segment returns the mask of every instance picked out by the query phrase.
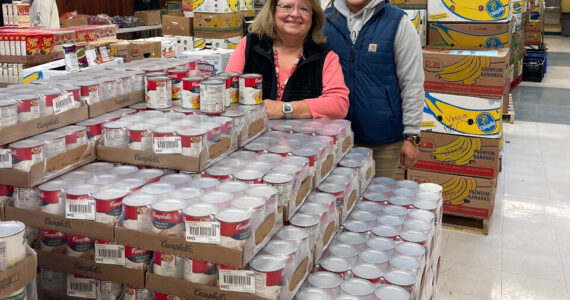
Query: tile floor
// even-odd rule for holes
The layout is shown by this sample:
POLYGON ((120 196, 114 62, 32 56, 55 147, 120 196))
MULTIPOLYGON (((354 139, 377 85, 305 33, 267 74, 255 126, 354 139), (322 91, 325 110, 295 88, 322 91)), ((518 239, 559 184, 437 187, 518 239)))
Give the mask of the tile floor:
MULTIPOLYGON (((547 113, 531 118, 531 114, 520 113, 517 108, 526 105, 535 105, 534 110, 546 107, 551 110, 558 108, 570 109, 570 66, 559 65, 565 77, 548 75, 542 84, 524 83, 519 87, 518 96, 525 95, 522 99, 514 97, 515 124, 504 124, 505 140, 503 159, 503 170, 499 176, 494 215, 492 217, 488 236, 478 235, 449 230, 443 232, 443 247, 437 300, 499 299, 508 300, 545 300, 570 299, 570 162, 566 145, 570 137, 570 112, 553 121, 547 113)), ((570 39, 557 36, 546 36, 550 51, 570 53, 570 39)))

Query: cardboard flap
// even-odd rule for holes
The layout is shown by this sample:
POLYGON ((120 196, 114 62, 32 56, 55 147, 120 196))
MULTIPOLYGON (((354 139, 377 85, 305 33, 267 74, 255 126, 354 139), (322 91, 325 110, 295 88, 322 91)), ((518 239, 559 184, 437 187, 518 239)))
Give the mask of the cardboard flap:
POLYGON ((306 257, 299 265, 293 274, 289 283, 288 288, 290 292, 296 289, 302 281, 304 279, 305 275, 308 275, 309 271, 309 257, 306 257))
POLYGON ((353 190, 350 195, 347 202, 347 211, 350 211, 353 207, 356 202, 356 190, 353 190))
POLYGON ((20 289, 24 287, 29 283, 35 280, 36 276, 37 264, 37 256, 35 251, 27 246, 26 253, 26 258, 18 263, 13 267, 3 272, 0 272, 0 298, 4 299, 6 297, 20 289))
POLYGON ((265 123, 266 119, 258 119, 249 125, 248 130, 248 139, 249 139, 260 133, 264 130, 265 127, 265 123))
POLYGON ((156 154, 152 152, 131 150, 130 148, 121 148, 98 146, 97 149, 98 158, 101 160, 131 164, 136 165, 142 165, 160 168, 180 169, 192 171, 199 171, 199 163, 198 158, 179 155, 177 154, 156 154))
POLYGON ((312 176, 308 176, 310 177, 305 178, 301 184, 298 191, 297 196, 295 200, 295 205, 298 206, 304 201, 306 197, 309 193, 311 188, 312 178, 312 176))
POLYGON ((210 160, 216 159, 217 158, 228 151, 229 148, 230 150, 231 141, 231 137, 224 137, 218 142, 209 146, 208 149, 210 160))
POLYGON ((332 169, 334 161, 334 156, 333 154, 329 154, 323 163, 321 169, 321 178, 325 179, 324 178, 332 171, 332 169))
POLYGON ((329 223, 329 224, 325 230, 325 231, 322 237, 323 243, 323 245, 327 245, 330 241, 332 236, 333 236, 336 226, 336 220, 333 222, 329 223))
POLYGON ((129 269, 121 266, 101 264, 98 264, 91 260, 73 257, 55 253, 39 250, 38 253, 38 263, 40 267, 64 271, 70 273, 83 275, 88 277, 122 283, 134 287, 143 288, 145 285, 145 274, 144 270, 129 269))
POLYGON ((109 241, 114 240, 113 225, 105 224, 93 221, 85 220, 77 220, 67 219, 63 216, 49 214, 39 211, 34 211, 7 206, 5 209, 5 219, 21 221, 28 226, 77 234, 88 236, 92 238, 109 241))
POLYGON ((350 136, 345 138, 342 145, 342 152, 345 153, 348 151, 352 143, 352 139, 353 137, 352 135, 350 136))
POLYGON ((255 244, 256 246, 262 243, 269 234, 273 228, 274 227, 275 219, 276 218, 275 213, 274 213, 269 216, 266 219, 257 229, 255 232, 255 244))
MULTIPOLYGON (((93 118, 93 117, 125 107, 144 101, 144 90, 137 91, 109 99, 89 105, 89 118, 93 118)), ((140 47, 135 45, 134 47, 140 47)))

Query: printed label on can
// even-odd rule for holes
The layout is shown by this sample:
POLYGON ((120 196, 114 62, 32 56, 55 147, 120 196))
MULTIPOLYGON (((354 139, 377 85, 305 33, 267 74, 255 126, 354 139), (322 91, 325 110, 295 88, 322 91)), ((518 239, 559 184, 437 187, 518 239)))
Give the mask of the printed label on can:
POLYGON ((182 154, 182 145, 180 136, 172 136, 170 137, 157 137, 153 138, 153 152, 160 154, 182 154))
POLYGON ((220 230, 220 222, 208 222, 186 221, 185 224, 186 236, 186 240, 190 242, 204 243, 215 244, 220 244, 220 237, 221 239, 220 230))
POLYGON ((100 200, 96 201, 96 221, 103 223, 113 223, 118 220, 122 212, 122 198, 111 200, 100 200))
POLYGON ((57 115, 69 110, 73 108, 74 106, 74 99, 69 94, 65 93, 65 94, 53 99, 53 104, 54 114, 57 115))
POLYGON ((0 127, 2 127, 12 125, 17 123, 17 105, 11 105, 7 106, 1 106, 0 109, 0 127))
POLYGON ((148 250, 134 247, 126 246, 125 249, 125 255, 126 261, 125 259, 126 266, 130 268, 134 268, 136 266, 140 266, 140 268, 143 268, 146 263, 150 261, 152 256, 152 252, 148 250))
POLYGON ((182 154, 185 156, 199 157, 201 152, 204 147, 204 141, 203 136, 184 136, 181 141, 182 143, 182 154))
POLYGON ((0 149, 0 168, 12 168, 12 154, 10 149, 0 149))
POLYGON ((164 236, 176 236, 174 237, 182 236, 182 231, 184 230, 184 226, 181 222, 181 211, 168 212, 152 211, 152 218, 153 232, 160 234, 164 236))
POLYGON ((95 199, 76 199, 78 200, 66 201, 66 205, 65 209, 66 213, 66 217, 72 219, 95 220, 95 199))
POLYGON ((240 77, 239 82, 239 103, 247 105, 254 105, 263 103, 262 88, 262 77, 254 77, 248 78, 240 77))
POLYGON ((123 222, 123 226, 126 228, 146 232, 150 232, 152 227, 151 215, 149 207, 145 206, 135 207, 137 206, 124 206, 124 214, 126 218, 123 222))
POLYGON ((219 282, 220 290, 240 292, 249 293, 255 293, 256 283, 255 276, 255 272, 251 271, 239 270, 229 270, 219 269, 219 282))
POLYGON ((99 244, 95 243, 95 262, 98 263, 105 264, 118 265, 125 266, 125 247, 122 245, 113 245, 99 244))
POLYGON ((96 298, 97 296, 96 290, 97 284, 97 279, 81 278, 68 278, 67 283, 67 295, 71 297, 92 298, 96 298))
POLYGON ((195 260, 188 258, 184 258, 184 279, 191 282, 196 283, 207 284, 215 277, 216 273, 216 268, 215 264, 205 261, 199 260, 195 260))
POLYGON ((6 271, 8 267, 7 256, 7 248, 6 250, 7 245, 7 241, 5 240, 0 240, 0 272, 6 271))

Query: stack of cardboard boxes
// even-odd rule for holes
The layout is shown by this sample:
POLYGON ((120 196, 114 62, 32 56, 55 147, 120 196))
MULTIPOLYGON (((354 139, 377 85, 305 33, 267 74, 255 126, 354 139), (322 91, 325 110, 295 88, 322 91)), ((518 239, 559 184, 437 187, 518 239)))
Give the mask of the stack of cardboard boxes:
POLYGON ((403 9, 407 14, 410 21, 411 21, 419 35, 422 47, 426 47, 427 27, 427 0, 407 0, 409 1, 401 0, 392 0, 391 3, 403 9))
POLYGON ((2 8, 4 24, 6 27, 17 28, 30 28, 29 3, 24 3, 20 1, 14 1, 11 3, 3 3, 2 8))

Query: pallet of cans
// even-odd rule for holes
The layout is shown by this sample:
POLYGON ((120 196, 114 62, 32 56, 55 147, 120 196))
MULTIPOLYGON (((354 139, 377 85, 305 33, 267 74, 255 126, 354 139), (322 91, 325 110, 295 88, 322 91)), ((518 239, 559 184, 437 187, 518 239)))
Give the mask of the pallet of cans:
POLYGON ((0 222, 0 280, 3 284, 0 287, 0 299, 26 299, 33 300, 37 299, 36 288, 36 280, 37 256, 35 251, 29 247, 25 241, 25 224, 15 221, 8 221, 6 222, 0 222))
POLYGON ((112 122, 104 123, 102 127, 102 141, 98 147, 98 158, 101 160, 147 166, 199 172, 237 149, 237 133, 234 129, 234 119, 228 117, 200 115, 188 115, 181 112, 171 111, 148 110, 124 116, 112 122))
POLYGON ((297 295, 297 299, 312 299, 316 297, 333 298, 343 296, 359 299, 430 299, 433 295, 426 295, 426 289, 432 293, 437 272, 441 226, 437 215, 441 213, 441 193, 433 192, 430 184, 421 186, 414 182, 405 180, 399 181, 388 178, 375 178, 363 193, 365 195, 343 225, 342 229, 322 258, 318 261, 316 272, 310 274, 303 287, 297 295))
POLYGON ((232 118, 234 121, 234 130, 236 130, 238 134, 238 146, 242 147, 246 144, 255 139, 268 130, 269 125, 269 121, 266 114, 264 105, 244 105, 234 104, 226 110, 222 115, 223 116, 232 118))

